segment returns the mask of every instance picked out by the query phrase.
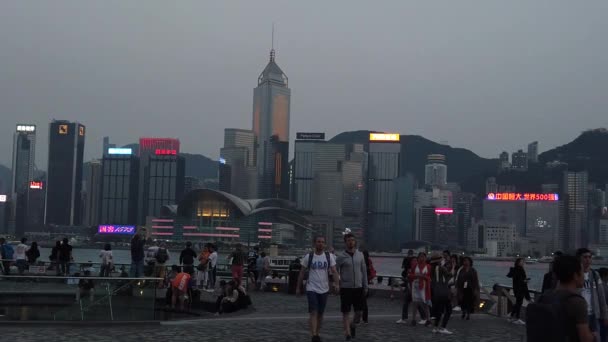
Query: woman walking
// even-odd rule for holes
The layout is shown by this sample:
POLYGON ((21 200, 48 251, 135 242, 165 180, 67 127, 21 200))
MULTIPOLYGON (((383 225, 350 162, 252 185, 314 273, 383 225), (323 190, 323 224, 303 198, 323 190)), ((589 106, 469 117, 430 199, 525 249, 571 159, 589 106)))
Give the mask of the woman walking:
POLYGON ((449 264, 441 265, 442 259, 440 255, 435 255, 431 258, 432 272, 431 280, 432 298, 432 308, 433 316, 435 319, 433 332, 448 335, 453 334, 446 328, 452 312, 451 295, 449 285, 449 281, 451 277, 449 270, 444 266, 449 266, 449 264))
POLYGON ((457 287, 458 298, 462 311, 462 319, 470 320, 470 314, 474 312, 475 303, 478 301, 479 295, 479 281, 477 272, 473 267, 473 260, 467 256, 462 259, 462 266, 458 273, 456 285, 457 287))
POLYGON ((431 270, 430 266, 427 262, 427 257, 426 253, 422 252, 418 254, 417 264, 413 266, 409 273, 408 278, 411 284, 412 298, 412 325, 416 326, 416 314, 419 309, 424 313, 424 317, 422 317, 418 324, 423 325, 428 325, 431 323, 429 319, 430 317, 429 309, 432 304, 431 301, 431 270))
POLYGON ((524 298, 530 301, 530 297, 527 283, 529 279, 527 278, 526 273, 524 267, 524 262, 523 258, 518 258, 515 262, 514 267, 511 268, 509 273, 506 277, 512 278, 512 284, 514 293, 516 300, 516 304, 513 306, 510 318, 511 322, 518 325, 525 325, 525 322, 520 319, 520 313, 524 298))

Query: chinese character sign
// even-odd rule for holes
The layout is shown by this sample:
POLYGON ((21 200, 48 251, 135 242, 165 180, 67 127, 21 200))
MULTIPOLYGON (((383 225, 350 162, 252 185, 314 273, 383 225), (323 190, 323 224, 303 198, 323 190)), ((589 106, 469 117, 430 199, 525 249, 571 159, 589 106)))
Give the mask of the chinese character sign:
POLYGON ((99 225, 98 229, 98 233, 101 234, 112 234, 127 235, 131 235, 135 234, 136 228, 135 226, 112 225, 111 225, 99 225))
POLYGON ((532 193, 488 193, 486 200, 507 201, 559 201, 559 195, 555 193, 548 194, 532 193))

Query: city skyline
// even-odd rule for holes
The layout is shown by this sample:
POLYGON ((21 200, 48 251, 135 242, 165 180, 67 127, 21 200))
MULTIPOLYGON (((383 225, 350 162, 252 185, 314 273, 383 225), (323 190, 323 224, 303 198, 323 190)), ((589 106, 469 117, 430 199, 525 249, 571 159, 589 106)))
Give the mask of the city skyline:
MULTIPOLYGON (((237 12, 228 4, 190 4, 168 12, 165 5, 149 3, 144 14, 135 14, 141 9, 118 3, 68 5, 60 1, 49 4, 14 3, 2 6, 7 19, 0 24, 0 41, 5 47, 1 98, 0 132, 6 143, 0 145, 0 163, 10 168, 11 150, 10 138, 17 122, 44 127, 54 118, 79 121, 88 127, 85 161, 100 157, 102 138, 106 134, 119 145, 135 142, 140 136, 169 136, 181 139, 184 151, 217 158, 224 127, 249 127, 252 90, 260 65, 268 59, 271 22, 277 21, 277 53, 294 89, 290 131, 322 131, 331 136, 341 132, 362 129, 418 134, 438 142, 447 141, 452 146, 467 148, 482 156, 495 158, 501 150, 512 152, 525 148, 528 142, 539 140, 543 151, 570 141, 585 129, 607 126, 601 114, 607 106, 603 94, 608 86, 608 74, 598 67, 606 51, 598 27, 606 27, 601 14, 605 4, 522 4, 523 8, 496 4, 476 4, 466 1, 446 12, 432 4, 386 3, 393 11, 378 7, 352 5, 352 16, 336 23, 333 17, 341 10, 333 3, 321 15, 311 3, 274 6, 267 2, 253 7, 244 1, 237 12), (474 132, 491 132, 492 143, 479 144, 480 136, 474 132), (165 20, 161 24, 147 16, 162 12, 165 20), (537 12, 553 14, 542 18, 543 25, 538 25, 537 12), (65 13, 41 17, 32 15, 36 13, 65 13), (68 18, 95 18, 89 21, 64 20, 68 18), (358 25, 363 17, 368 25, 358 25), (382 12, 381 20, 374 17, 382 12)), ((35 153, 38 169, 46 169, 47 152, 42 147, 35 153)), ((41 147, 48 141, 48 133, 41 129, 37 138, 41 147)))

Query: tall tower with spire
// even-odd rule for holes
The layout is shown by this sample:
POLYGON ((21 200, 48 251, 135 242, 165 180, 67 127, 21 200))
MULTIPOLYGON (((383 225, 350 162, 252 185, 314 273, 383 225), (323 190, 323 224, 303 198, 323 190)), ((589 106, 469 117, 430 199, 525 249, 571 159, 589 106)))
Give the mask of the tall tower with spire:
POLYGON ((288 162, 289 150, 290 102, 291 93, 288 83, 288 78, 275 61, 275 51, 273 47, 270 52, 270 60, 258 78, 258 86, 254 89, 253 104, 253 128, 255 143, 255 157, 257 168, 258 198, 289 198, 288 162))

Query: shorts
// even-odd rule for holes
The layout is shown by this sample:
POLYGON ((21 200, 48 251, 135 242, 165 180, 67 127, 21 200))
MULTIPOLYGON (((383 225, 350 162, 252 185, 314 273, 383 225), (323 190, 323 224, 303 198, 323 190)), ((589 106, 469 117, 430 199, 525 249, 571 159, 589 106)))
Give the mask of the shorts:
POLYGON ((344 313, 348 313, 351 311, 351 307, 353 307, 355 312, 359 312, 363 310, 364 291, 363 288, 340 288, 341 312, 344 313))
POLYGON ((308 301, 309 313, 315 312, 321 315, 324 313, 326 306, 328 295, 328 293, 321 294, 311 291, 306 291, 308 301))

